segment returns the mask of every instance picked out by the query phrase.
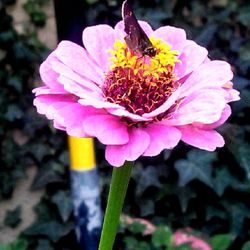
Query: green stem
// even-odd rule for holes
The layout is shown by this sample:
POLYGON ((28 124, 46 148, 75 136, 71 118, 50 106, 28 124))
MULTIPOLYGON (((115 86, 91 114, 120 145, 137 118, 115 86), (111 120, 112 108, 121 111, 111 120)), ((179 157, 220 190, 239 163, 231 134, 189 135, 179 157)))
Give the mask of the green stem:
POLYGON ((123 205, 127 189, 131 174, 133 163, 131 162, 125 162, 124 166, 117 168, 113 168, 113 170, 111 182, 108 199, 103 225, 100 242, 98 250, 112 250, 115 239, 116 234, 119 224, 120 215, 122 210, 123 205))

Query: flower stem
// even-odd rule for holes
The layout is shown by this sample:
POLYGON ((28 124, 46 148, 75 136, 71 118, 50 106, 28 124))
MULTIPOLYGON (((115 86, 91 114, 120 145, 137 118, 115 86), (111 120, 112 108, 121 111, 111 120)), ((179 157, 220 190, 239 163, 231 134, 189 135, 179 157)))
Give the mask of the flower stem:
POLYGON ((100 242, 98 250, 112 250, 115 239, 116 234, 119 224, 119 220, 123 205, 127 189, 131 174, 133 163, 131 162, 125 162, 124 166, 117 168, 113 168, 113 170, 111 182, 108 199, 103 225, 100 242))

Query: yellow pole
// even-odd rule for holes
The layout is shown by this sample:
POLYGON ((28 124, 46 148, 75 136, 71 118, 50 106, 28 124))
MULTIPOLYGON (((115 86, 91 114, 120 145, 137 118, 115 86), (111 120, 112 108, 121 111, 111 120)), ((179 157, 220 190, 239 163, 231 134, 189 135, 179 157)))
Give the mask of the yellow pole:
POLYGON ((93 138, 80 138, 69 136, 69 140, 70 158, 70 166, 72 170, 79 171, 85 171, 93 169, 97 166, 96 165, 94 150, 94 145, 93 138))
POLYGON ((71 185, 72 198, 74 207, 74 214, 76 223, 75 228, 76 234, 81 250, 94 250, 98 249, 99 240, 101 231, 102 221, 102 215, 100 203, 100 194, 98 176, 96 165, 94 149, 94 143, 92 138, 80 138, 69 136, 68 140, 69 142, 70 161, 71 185))

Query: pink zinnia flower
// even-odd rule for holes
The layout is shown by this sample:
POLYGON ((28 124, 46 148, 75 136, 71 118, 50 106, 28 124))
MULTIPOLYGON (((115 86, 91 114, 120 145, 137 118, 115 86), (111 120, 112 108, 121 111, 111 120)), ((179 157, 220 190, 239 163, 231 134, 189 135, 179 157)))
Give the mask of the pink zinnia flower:
POLYGON ((228 103, 239 99, 239 93, 233 89, 232 79, 233 75, 229 64, 223 61, 209 61, 207 50, 187 38, 184 29, 167 26, 162 27, 154 31, 146 22, 139 21, 140 25, 149 37, 156 51, 155 57, 139 56, 129 50, 124 40, 125 34, 123 20, 113 28, 107 25, 99 25, 86 28, 83 32, 83 41, 85 49, 69 41, 62 41, 40 67, 41 77, 45 85, 34 90, 36 97, 34 103, 39 113, 46 115, 48 119, 53 120, 56 128, 64 130, 70 135, 78 137, 95 137, 102 143, 106 145, 105 157, 112 166, 121 166, 126 161, 134 161, 140 156, 156 156, 164 149, 173 149, 181 139, 186 143, 204 150, 212 151, 224 145, 224 141, 221 135, 213 129, 225 122, 231 113, 228 103))

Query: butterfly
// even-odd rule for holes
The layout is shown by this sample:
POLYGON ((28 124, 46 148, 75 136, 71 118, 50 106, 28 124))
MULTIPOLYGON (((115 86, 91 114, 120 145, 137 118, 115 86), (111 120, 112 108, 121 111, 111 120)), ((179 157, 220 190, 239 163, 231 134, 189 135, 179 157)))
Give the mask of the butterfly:
POLYGON ((123 1, 122 10, 122 15, 124 22, 125 29, 124 30, 127 35, 124 38, 127 45, 130 50, 143 56, 155 57, 157 51, 156 50, 148 37, 144 31, 139 24, 137 19, 131 8, 127 2, 127 0, 123 1))

